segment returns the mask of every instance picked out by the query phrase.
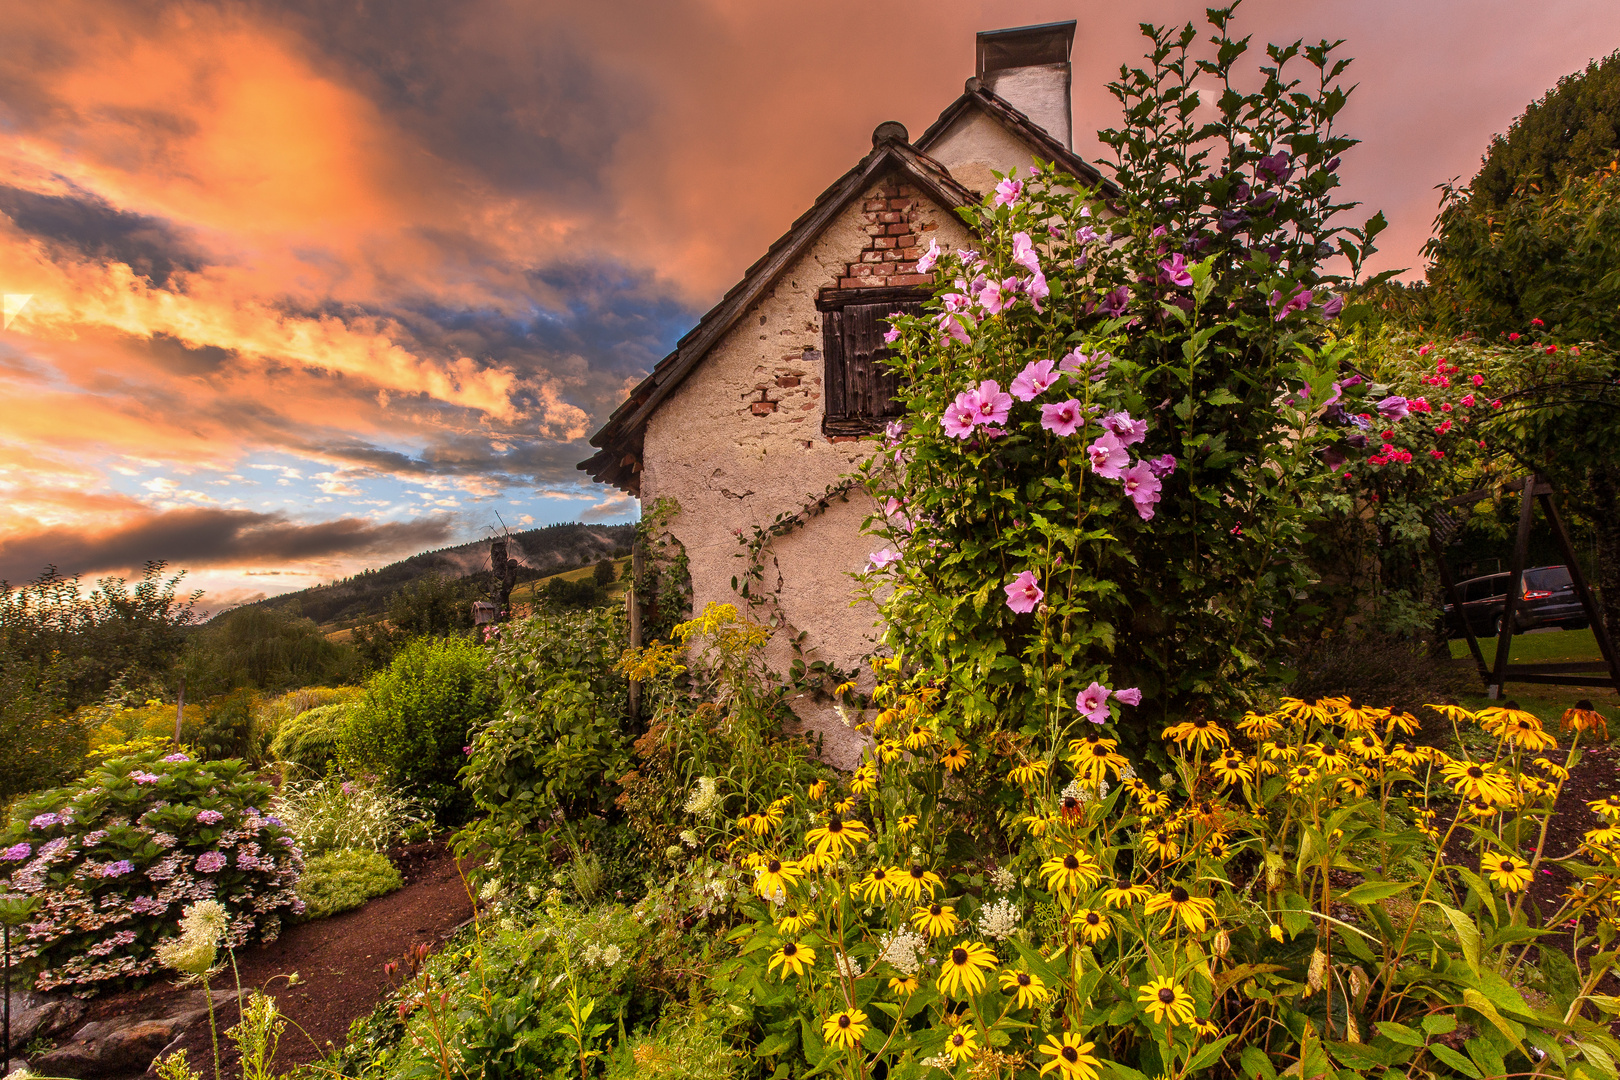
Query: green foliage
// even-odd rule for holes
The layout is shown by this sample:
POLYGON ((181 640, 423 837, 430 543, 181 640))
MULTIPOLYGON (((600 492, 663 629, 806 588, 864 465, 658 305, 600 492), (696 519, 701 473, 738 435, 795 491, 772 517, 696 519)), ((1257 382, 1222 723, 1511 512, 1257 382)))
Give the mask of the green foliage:
POLYGON ((204 624, 187 641, 185 664, 189 695, 220 694, 242 686, 268 692, 278 692, 309 685, 345 682, 356 675, 359 663, 352 647, 329 640, 312 620, 295 615, 289 607, 245 606, 229 611, 204 624))
POLYGON ((617 580, 617 572, 613 560, 605 558, 597 562, 593 572, 593 581, 598 587, 605 588, 617 580))
POLYGON ((298 894, 305 904, 305 919, 314 920, 360 907, 371 899, 385 895, 401 887, 403 883, 399 871, 383 853, 368 850, 346 849, 308 858, 298 885, 298 894))
POLYGON ((602 597, 601 588, 590 578, 571 581, 561 577, 554 577, 547 582, 539 594, 541 601, 554 610, 589 608, 599 603, 602 597))
POLYGON ((1243 93, 1235 66, 1248 44, 1227 36, 1227 13, 1213 11, 1213 56, 1194 56, 1195 30, 1152 30, 1150 62, 1110 86, 1127 110, 1125 127, 1104 132, 1122 194, 1101 203, 1053 168, 1019 180, 1020 196, 991 200, 963 215, 978 229, 982 256, 943 255, 927 315, 896 319, 906 423, 866 468, 868 487, 888 513, 872 520, 900 560, 869 577, 889 625, 886 645, 937 680, 958 734, 985 723, 1053 731, 1075 720, 1074 695, 1091 682, 1140 688, 1145 700, 1130 722, 1133 741, 1162 718, 1230 703, 1277 649, 1314 583, 1303 555, 1332 475, 1321 454, 1338 436, 1321 418, 1340 397, 1358 399, 1368 388, 1335 381, 1351 352, 1327 340, 1331 289, 1340 282, 1323 264, 1336 247, 1354 269, 1367 257, 1381 217, 1356 230, 1335 224, 1338 158, 1355 143, 1333 127, 1348 92, 1336 82, 1345 65, 1330 45, 1270 47, 1257 90, 1243 93), (990 379, 1003 391, 1029 365, 1062 360, 1073 370, 1035 401, 1012 403, 1009 418, 957 439, 944 425, 955 398, 990 379), (1161 501, 1132 504, 1119 481, 1094 474, 1085 453, 1116 411, 1145 420, 1145 437, 1121 452, 1139 472, 1163 470, 1161 501), (1027 570, 1045 597, 1029 615, 1012 611, 1003 590, 1027 570), (1045 429, 1042 410, 1068 398, 1082 421, 1071 436, 1045 429), (1193 118, 1201 101, 1215 110, 1207 124, 1193 118), (1289 64, 1303 65, 1304 82, 1288 75, 1289 64))
POLYGON ((84 991, 145 979, 161 969, 153 947, 174 933, 183 906, 204 895, 223 902, 231 919, 229 946, 275 939, 284 916, 299 909, 294 887, 303 861, 287 829, 264 813, 271 789, 253 778, 242 760, 203 762, 151 752, 108 761, 74 784, 35 795, 18 802, 0 839, 6 855, 0 889, 43 899, 39 915, 30 924, 20 953, 37 989, 84 991))
POLYGON ((323 705, 308 709, 280 725, 269 748, 272 759, 291 767, 288 774, 303 777, 319 777, 327 772, 337 757, 343 732, 362 706, 360 702, 352 701, 323 705))
POLYGON ((1590 62, 1584 70, 1565 77, 1514 121, 1507 133, 1493 138, 1469 190, 1486 213, 1504 208, 1516 194, 1530 189, 1557 190, 1572 180, 1597 174, 1620 157, 1620 51, 1590 62))
POLYGON ((363 704, 351 714, 340 743, 339 760, 351 775, 374 775, 386 783, 412 791, 434 806, 442 822, 455 823, 465 811, 467 800, 456 783, 457 774, 466 759, 465 749, 494 716, 499 702, 496 686, 489 670, 490 653, 466 638, 418 638, 403 647, 387 669, 371 678, 363 704))
POLYGON ((387 666, 402 647, 414 638, 468 635, 474 626, 472 604, 486 597, 478 581, 435 572, 403 586, 389 597, 384 621, 356 627, 352 633, 355 646, 368 667, 375 669, 387 666))
POLYGON ((284 821, 306 854, 313 856, 335 851, 354 850, 382 851, 396 843, 424 832, 433 820, 420 804, 381 784, 350 780, 338 775, 328 775, 316 780, 292 780, 284 782, 274 801, 275 814, 284 821))
POLYGON ((253 720, 255 696, 251 690, 240 688, 232 692, 210 700, 205 706, 203 723, 192 739, 188 740, 197 754, 206 760, 237 757, 256 758, 253 720))
POLYGON ((42 671, 34 661, 0 654, 0 744, 8 749, 7 767, 0 775, 0 810, 22 794, 70 781, 79 773, 89 748, 89 725, 80 717, 61 711, 62 696, 55 682, 55 665, 49 665, 42 671))
POLYGON ((557 822, 602 814, 612 807, 617 781, 627 768, 629 740, 624 728, 628 705, 628 686, 614 666, 625 646, 625 617, 620 608, 543 614, 504 625, 490 650, 499 686, 500 710, 495 719, 479 730, 461 779, 480 815, 456 840, 460 851, 489 851, 482 873, 515 875, 521 865, 536 873, 549 865, 545 839, 557 822))
POLYGON ((680 512, 679 502, 669 497, 660 497, 650 505, 643 505, 641 515, 635 527, 635 543, 643 555, 642 571, 634 581, 634 590, 642 605, 643 641, 667 640, 675 625, 690 617, 692 592, 688 558, 684 548, 667 527, 680 512))

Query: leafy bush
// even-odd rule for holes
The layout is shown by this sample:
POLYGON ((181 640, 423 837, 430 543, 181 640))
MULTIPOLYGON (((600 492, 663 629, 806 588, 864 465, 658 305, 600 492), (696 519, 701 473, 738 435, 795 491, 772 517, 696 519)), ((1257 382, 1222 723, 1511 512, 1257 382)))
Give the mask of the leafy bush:
POLYGON ((583 578, 573 581, 560 577, 553 577, 540 591, 540 598, 549 606, 555 609, 588 608, 597 604, 602 598, 601 588, 590 578, 583 578))
POLYGON ((34 663, 0 655, 0 745, 7 747, 7 767, 0 775, 0 808, 6 807, 18 796, 73 779, 80 772, 90 745, 87 722, 63 711, 59 697, 49 688, 50 676, 42 676, 34 663))
POLYGON ((341 850, 382 851, 431 824, 431 816, 416 802, 380 784, 349 780, 337 775, 329 775, 314 781, 287 781, 273 800, 274 811, 296 838, 302 851, 311 856, 341 850))
POLYGON ((376 851, 347 849, 307 858, 297 891, 306 906, 305 917, 310 920, 322 918, 362 906, 371 899, 385 895, 401 887, 403 882, 399 871, 385 855, 376 851))
POLYGON ((37 989, 91 993, 107 985, 141 979, 161 968, 153 947, 173 932, 184 906, 200 899, 219 900, 231 918, 227 942, 232 948, 277 937, 285 914, 303 911, 294 889, 302 864, 301 853, 281 820, 265 814, 271 788, 253 779, 242 760, 196 762, 179 753, 159 757, 156 752, 111 760, 73 784, 21 800, 0 838, 0 888, 41 898, 38 916, 28 925, 21 951, 37 989))
POLYGON ((546 839, 560 817, 568 821, 609 811, 629 758, 629 739, 624 727, 628 704, 627 681, 614 667, 625 646, 625 616, 619 609, 543 614, 505 625, 491 652, 500 690, 501 714, 478 733, 461 777, 480 815, 456 840, 461 850, 483 849, 490 853, 481 873, 513 875, 524 865, 537 874, 550 868, 546 839))
POLYGON ((209 760, 228 758, 256 758, 255 747, 254 714, 256 695, 252 690, 243 687, 205 702, 202 724, 188 742, 201 757, 209 760))
POLYGON ((351 703, 364 697, 364 686, 307 686, 276 696, 261 699, 255 708, 254 723, 257 736, 267 743, 273 740, 282 724, 311 709, 327 705, 351 703))
POLYGON ((422 638, 405 645, 387 669, 372 677, 363 702, 350 718, 340 742, 339 761, 353 775, 370 774, 397 788, 408 789, 434 807, 436 815, 446 823, 461 819, 468 800, 457 784, 457 774, 466 760, 466 748, 495 715, 499 700, 494 679, 489 670, 490 656, 483 648, 464 638, 422 638))
POLYGON ((268 749, 273 759, 291 767, 290 775, 319 777, 325 774, 338 755, 343 732, 362 705, 358 702, 352 701, 321 705, 306 710, 280 724, 268 749))
POLYGON ((312 620, 297 616, 290 608, 245 606, 224 613, 207 622, 187 640, 185 660, 187 679, 193 693, 221 694, 242 686, 266 692, 279 692, 301 686, 340 683, 356 676, 359 658, 351 646, 330 640, 312 620))

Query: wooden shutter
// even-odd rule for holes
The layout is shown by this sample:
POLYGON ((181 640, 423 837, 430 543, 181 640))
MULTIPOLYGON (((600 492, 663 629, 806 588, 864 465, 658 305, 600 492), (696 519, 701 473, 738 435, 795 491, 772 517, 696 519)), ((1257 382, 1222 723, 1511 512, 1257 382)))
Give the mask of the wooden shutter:
POLYGON ((895 311, 913 315, 921 311, 922 300, 913 294, 903 297, 890 297, 877 302, 845 302, 824 312, 825 402, 823 432, 829 435, 859 435, 881 430, 889 420, 904 414, 903 406, 895 398, 899 388, 899 376, 885 366, 889 351, 882 335, 889 329, 888 316, 895 311))

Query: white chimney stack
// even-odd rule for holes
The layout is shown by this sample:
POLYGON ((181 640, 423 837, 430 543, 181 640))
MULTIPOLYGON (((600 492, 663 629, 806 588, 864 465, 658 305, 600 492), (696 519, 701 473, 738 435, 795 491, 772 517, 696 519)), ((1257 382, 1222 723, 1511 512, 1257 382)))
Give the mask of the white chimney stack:
POLYGON ((977 33, 976 76, 985 88, 1002 98, 1072 151, 1071 56, 1076 20, 977 33))

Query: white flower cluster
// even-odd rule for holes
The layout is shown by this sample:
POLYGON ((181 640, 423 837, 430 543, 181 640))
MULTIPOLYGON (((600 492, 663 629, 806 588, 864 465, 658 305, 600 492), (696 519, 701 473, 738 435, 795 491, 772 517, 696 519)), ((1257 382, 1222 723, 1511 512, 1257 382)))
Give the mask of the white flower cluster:
POLYGON ((1083 783, 1077 778, 1064 788, 1060 794, 1060 798, 1073 798, 1082 804, 1088 803, 1102 796, 1106 796, 1111 787, 1106 780, 1099 780, 1097 784, 1083 783))
POLYGON ((907 977, 915 975, 919 968, 918 954, 926 948, 926 941, 921 935, 906 929, 896 929, 881 939, 878 960, 891 966, 907 977))
POLYGON ((706 817, 714 812, 720 801, 715 778, 705 776, 698 779, 696 787, 684 804, 684 809, 687 813, 706 817))
POLYGON ((1006 939, 1016 930, 1021 916, 1020 909, 1008 899, 1004 899, 981 909, 978 920, 983 936, 998 942, 1006 939))
POLYGON ((591 967, 599 964, 603 967, 610 969, 623 960, 621 949, 616 945, 610 944, 604 948, 592 944, 585 950, 583 957, 586 964, 591 967))
POLYGON ((997 892, 1008 892, 1018 883, 1015 875, 1005 867, 997 866, 991 873, 991 885, 997 892))
POLYGON ((844 977, 851 980, 857 979, 865 972, 861 963, 842 951, 834 951, 833 956, 834 968, 844 977))

